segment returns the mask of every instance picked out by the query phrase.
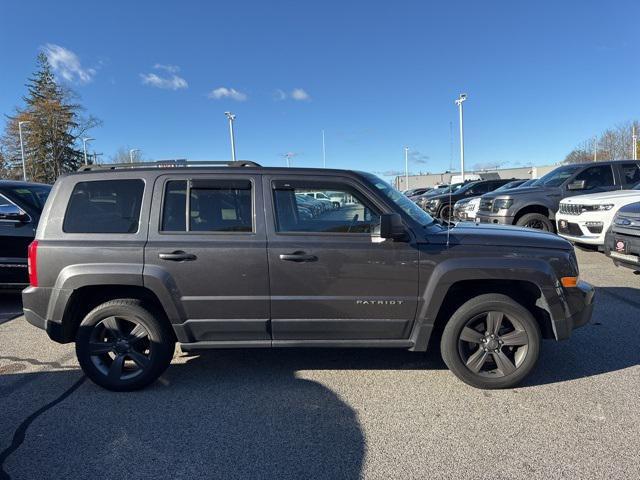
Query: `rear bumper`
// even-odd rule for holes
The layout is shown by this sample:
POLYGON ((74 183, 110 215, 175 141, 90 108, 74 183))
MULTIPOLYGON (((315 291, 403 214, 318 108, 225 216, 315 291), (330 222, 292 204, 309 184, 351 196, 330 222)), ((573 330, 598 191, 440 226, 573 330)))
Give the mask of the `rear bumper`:
POLYGON ((63 329, 62 324, 46 317, 49 303, 53 289, 47 288, 29 286, 29 287, 22 291, 22 298, 24 315, 26 320, 32 325, 46 331, 51 340, 61 343, 66 343, 70 341, 67 334, 63 329))

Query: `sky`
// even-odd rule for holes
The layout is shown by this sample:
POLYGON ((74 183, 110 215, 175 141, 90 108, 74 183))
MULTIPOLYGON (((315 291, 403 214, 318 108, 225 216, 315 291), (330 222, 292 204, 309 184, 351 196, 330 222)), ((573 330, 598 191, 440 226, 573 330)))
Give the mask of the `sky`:
POLYGON ((404 171, 404 146, 410 147, 410 172, 437 172, 459 167, 458 111, 454 101, 462 91, 469 95, 464 107, 466 168, 550 164, 562 161, 572 148, 611 126, 640 117, 638 37, 640 2, 636 1, 371 1, 166 1, 125 1, 80 2, 31 0, 3 2, 0 7, 0 114, 9 115, 21 104, 27 78, 34 72, 37 52, 45 50, 60 81, 74 88, 87 112, 101 119, 102 125, 92 131, 90 148, 109 158, 120 148, 140 148, 145 159, 186 158, 196 160, 227 160, 230 156, 228 126, 224 111, 235 113, 237 158, 257 161, 266 166, 285 165, 283 154, 290 153, 295 166, 322 166, 322 130, 326 131, 326 167, 361 169, 387 175, 404 171))

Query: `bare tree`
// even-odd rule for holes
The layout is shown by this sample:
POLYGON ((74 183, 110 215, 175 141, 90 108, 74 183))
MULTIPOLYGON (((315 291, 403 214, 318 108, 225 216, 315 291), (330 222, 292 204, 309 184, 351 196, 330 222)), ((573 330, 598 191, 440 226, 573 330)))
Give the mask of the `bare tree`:
POLYGON ((632 132, 634 125, 637 132, 640 133, 640 123, 637 121, 621 123, 612 128, 606 130, 593 140, 589 140, 584 142, 569 153, 565 158, 564 163, 576 163, 594 161, 594 152, 597 161, 621 160, 633 158, 633 147, 632 132))

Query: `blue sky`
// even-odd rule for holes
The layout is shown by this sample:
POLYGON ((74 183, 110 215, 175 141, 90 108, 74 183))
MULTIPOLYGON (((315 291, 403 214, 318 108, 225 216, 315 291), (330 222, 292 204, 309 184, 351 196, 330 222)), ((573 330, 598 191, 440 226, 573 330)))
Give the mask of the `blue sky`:
POLYGON ((230 150, 224 110, 236 112, 237 157, 271 165, 283 165, 282 153, 295 152, 294 165, 322 166, 321 129, 326 130, 327 166, 383 172, 404 169, 403 146, 407 145, 414 151, 411 171, 440 171, 450 168, 452 123, 454 164, 458 164, 457 112, 453 101, 461 91, 470 95, 465 105, 466 165, 549 163, 560 161, 575 145, 617 123, 639 117, 637 33, 640 5, 637 1, 603 1, 335 2, 274 1, 182 2, 55 2, 31 0, 27 2, 3 2, 0 8, 0 112, 9 115, 25 93, 24 80, 33 72, 37 50, 47 48, 62 81, 69 82, 79 94, 88 112, 100 118, 104 124, 92 132, 94 149, 109 157, 120 147, 141 148, 147 158, 228 159, 230 150))

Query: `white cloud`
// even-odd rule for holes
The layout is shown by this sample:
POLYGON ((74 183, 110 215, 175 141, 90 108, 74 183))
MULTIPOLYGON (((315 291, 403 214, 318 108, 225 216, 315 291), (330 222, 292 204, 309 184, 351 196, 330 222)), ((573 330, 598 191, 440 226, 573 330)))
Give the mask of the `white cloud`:
POLYGON ((229 98, 238 101, 244 101, 248 99, 248 95, 232 88, 220 87, 211 91, 208 95, 209 98, 218 100, 219 99, 229 98))
POLYGON ((163 76, 153 73, 146 73, 140 74, 143 84, 152 86, 158 88, 175 90, 188 88, 187 80, 175 74, 181 69, 178 66, 172 65, 155 64, 153 69, 162 70, 172 74, 171 75, 163 76))
POLYGON ((84 84, 91 82, 97 71, 92 68, 83 68, 79 58, 75 53, 61 46, 54 44, 47 44, 42 48, 54 72, 68 82, 84 84))
POLYGON ((291 98, 297 101, 301 101, 310 100, 311 98, 310 96, 304 89, 300 88, 296 88, 292 90, 291 94, 291 98))

